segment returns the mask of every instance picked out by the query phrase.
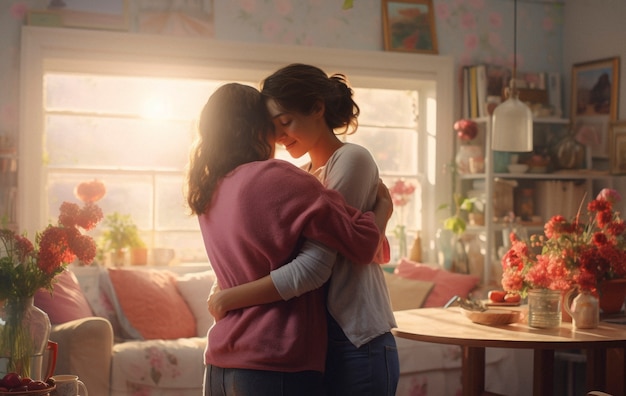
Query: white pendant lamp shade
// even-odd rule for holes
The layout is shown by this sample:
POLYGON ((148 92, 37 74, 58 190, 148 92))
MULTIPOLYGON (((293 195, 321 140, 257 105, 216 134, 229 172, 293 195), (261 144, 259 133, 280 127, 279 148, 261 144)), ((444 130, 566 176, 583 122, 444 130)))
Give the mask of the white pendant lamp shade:
POLYGON ((514 152, 529 152, 533 150, 533 118, 529 107, 518 99, 517 94, 512 94, 507 100, 496 107, 493 114, 492 127, 492 149, 497 151, 514 152))
POLYGON ((515 152, 529 152, 533 150, 533 118, 529 107, 519 100, 518 92, 516 88, 517 54, 517 0, 514 0, 514 21, 513 25, 514 37, 513 64, 513 70, 510 88, 510 94, 507 100, 496 107, 493 114, 492 125, 491 148, 496 151, 515 152))

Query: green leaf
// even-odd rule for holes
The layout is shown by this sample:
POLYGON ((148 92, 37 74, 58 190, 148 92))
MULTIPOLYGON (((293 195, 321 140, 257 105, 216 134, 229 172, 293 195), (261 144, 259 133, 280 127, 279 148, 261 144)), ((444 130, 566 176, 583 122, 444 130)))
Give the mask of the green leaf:
POLYGON ((345 0, 343 4, 342 9, 346 10, 352 8, 353 6, 353 0, 345 0))

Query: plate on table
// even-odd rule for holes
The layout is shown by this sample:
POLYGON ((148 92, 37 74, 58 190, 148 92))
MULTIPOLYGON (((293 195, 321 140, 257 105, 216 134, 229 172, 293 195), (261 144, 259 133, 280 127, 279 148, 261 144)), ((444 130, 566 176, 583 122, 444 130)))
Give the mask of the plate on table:
POLYGON ((52 386, 45 389, 40 390, 20 391, 18 392, 0 391, 0 396, 46 396, 50 395, 50 393, 56 389, 56 386, 52 386))
POLYGON ((521 317, 521 313, 520 311, 501 308, 490 308, 485 311, 472 311, 461 308, 462 315, 475 323, 479 324, 495 326, 512 324, 520 321, 521 317))
POLYGON ((516 302, 498 302, 488 301, 484 303, 487 306, 520 306, 521 304, 521 302, 520 301, 516 302))

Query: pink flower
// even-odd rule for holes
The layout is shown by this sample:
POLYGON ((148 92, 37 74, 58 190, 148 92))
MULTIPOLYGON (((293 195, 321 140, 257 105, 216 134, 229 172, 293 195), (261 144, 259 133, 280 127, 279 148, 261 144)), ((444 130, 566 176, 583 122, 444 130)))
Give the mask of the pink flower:
POLYGON ((408 183, 403 179, 398 179, 391 188, 389 188, 390 193, 394 206, 405 206, 410 200, 411 196, 414 192, 416 187, 413 183, 408 183))
POLYGON ((621 196, 618 191, 617 191, 613 189, 605 188, 600 191, 601 192, 597 195, 596 200, 603 200, 607 201, 611 203, 616 203, 620 201, 621 201, 621 196))
POLYGON ((463 28, 468 30, 473 29, 476 27, 476 22, 474 14, 469 12, 465 12, 461 17, 461 22, 460 20, 461 25, 463 28))
POLYGON ((490 25, 494 27, 495 28, 501 28, 503 23, 502 22, 502 14, 498 12, 493 12, 489 14, 489 19, 490 25))

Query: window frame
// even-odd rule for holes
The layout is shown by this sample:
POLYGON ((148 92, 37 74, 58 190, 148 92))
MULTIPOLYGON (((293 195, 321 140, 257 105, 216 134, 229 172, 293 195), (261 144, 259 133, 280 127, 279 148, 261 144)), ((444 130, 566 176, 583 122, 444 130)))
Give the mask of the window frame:
MULTIPOLYGON (((452 179, 444 170, 452 157, 454 142, 450 126, 453 122, 454 84, 453 59, 449 56, 398 53, 252 43, 231 42, 198 38, 147 35, 132 33, 24 26, 22 30, 20 77, 20 126, 18 156, 18 191, 17 218, 19 231, 33 235, 47 225, 45 201, 33 197, 45 197, 45 179, 43 130, 45 121, 43 110, 43 75, 48 72, 107 73, 115 75, 135 75, 161 77, 259 81, 277 69, 289 63, 296 62, 315 64, 330 73, 339 72, 346 74, 353 86, 413 89, 420 91, 419 114, 426 114, 428 98, 436 101, 436 116, 434 120, 419 116, 418 129, 427 132, 419 134, 418 173, 423 188, 422 197, 424 211, 421 235, 429 251, 434 251, 434 234, 441 224, 441 216, 434 210, 442 203, 447 203, 452 195, 452 179)), ((427 254, 424 259, 434 263, 434 253, 427 254)))

